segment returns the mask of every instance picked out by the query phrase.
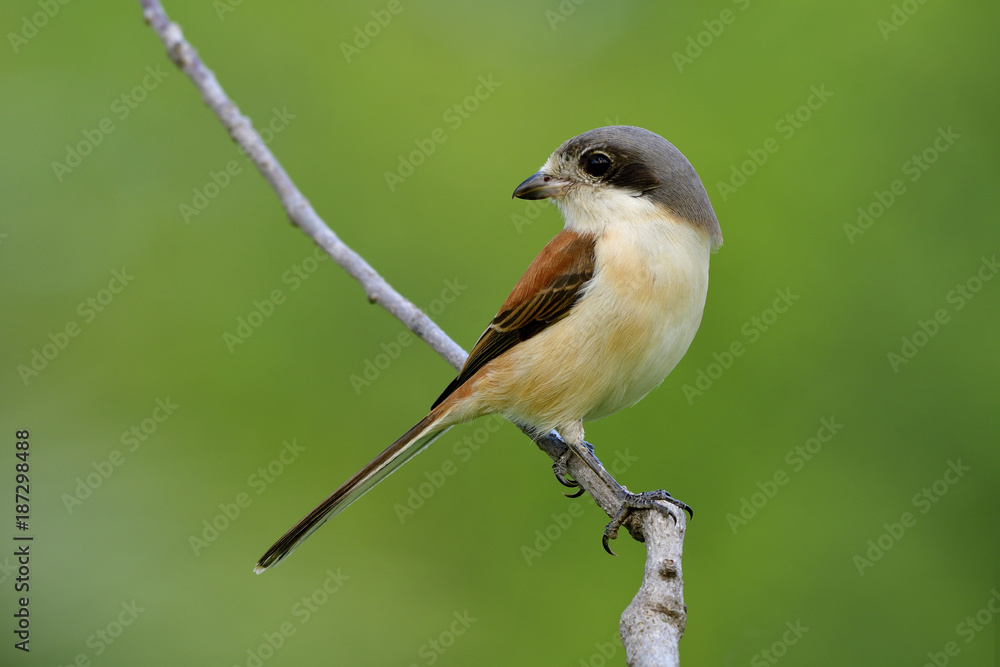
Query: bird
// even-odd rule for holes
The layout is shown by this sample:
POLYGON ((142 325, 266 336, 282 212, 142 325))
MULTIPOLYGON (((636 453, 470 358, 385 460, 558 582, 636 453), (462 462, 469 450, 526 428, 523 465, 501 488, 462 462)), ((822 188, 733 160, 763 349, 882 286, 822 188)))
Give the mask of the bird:
MULTIPOLYGON (((675 146, 654 132, 639 127, 618 125, 593 129, 563 142, 536 173, 517 185, 512 197, 528 200, 552 199, 562 213, 565 225, 530 264, 472 350, 459 373, 434 402, 428 414, 336 490, 274 544, 254 567, 258 574, 278 564, 325 523, 430 444, 451 426, 496 413, 541 435, 556 429, 567 445, 566 455, 554 466, 560 480, 569 487, 577 484, 562 477, 568 456, 594 456, 584 440, 583 423, 606 417, 634 404, 660 385, 685 354, 700 325, 707 296, 710 256, 723 244, 721 229, 707 193, 693 166, 675 146)), ((631 509, 652 507, 648 499, 626 492, 617 522, 631 509)), ((668 500, 689 511, 685 504, 660 491, 654 498, 668 500)))

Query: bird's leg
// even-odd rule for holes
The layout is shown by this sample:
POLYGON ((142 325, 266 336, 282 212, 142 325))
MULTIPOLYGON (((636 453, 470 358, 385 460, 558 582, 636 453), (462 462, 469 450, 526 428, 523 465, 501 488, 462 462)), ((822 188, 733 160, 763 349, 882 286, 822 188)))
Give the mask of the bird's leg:
POLYGON ((568 427, 564 427, 561 432, 568 447, 567 451, 553 467, 560 466, 564 475, 570 453, 575 453, 609 488, 613 489, 621 504, 617 512, 605 529, 602 541, 605 550, 612 555, 617 555, 610 549, 609 540, 616 538, 620 528, 632 513, 637 510, 655 509, 665 516, 670 518, 676 523, 677 517, 672 508, 662 503, 672 505, 686 512, 693 518, 693 510, 684 502, 672 497, 667 491, 660 490, 637 493, 632 493, 618 483, 607 471, 596 456, 591 446, 583 440, 582 422, 576 422, 568 427))

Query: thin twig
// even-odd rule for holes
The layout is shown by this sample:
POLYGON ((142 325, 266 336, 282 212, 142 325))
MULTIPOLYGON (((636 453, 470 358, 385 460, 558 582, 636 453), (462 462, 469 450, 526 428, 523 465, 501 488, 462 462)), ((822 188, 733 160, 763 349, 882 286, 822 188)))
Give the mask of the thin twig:
MULTIPOLYGON (((248 156, 277 194, 290 220, 316 242, 339 265, 361 285, 369 301, 381 305, 457 370, 464 364, 467 353, 423 312, 389 285, 361 256, 341 241, 316 212, 254 129, 251 122, 225 93, 212 71, 207 68, 178 26, 170 21, 158 0, 139 0, 145 19, 165 44, 169 57, 194 82, 207 106, 216 114, 233 139, 248 156)), ((684 630, 686 619, 681 572, 681 553, 686 522, 682 511, 676 523, 668 521, 655 511, 642 511, 634 514, 624 525, 635 538, 646 543, 647 559, 643 584, 622 617, 620 629, 630 665, 678 665, 678 642, 684 630)), ((620 506, 621 487, 613 482, 606 483, 577 457, 568 460, 569 472, 609 516, 614 516, 620 506)), ((566 445, 554 430, 544 436, 532 438, 540 448, 555 461, 565 453, 566 445)), ((530 436, 530 429, 520 427, 530 436)))

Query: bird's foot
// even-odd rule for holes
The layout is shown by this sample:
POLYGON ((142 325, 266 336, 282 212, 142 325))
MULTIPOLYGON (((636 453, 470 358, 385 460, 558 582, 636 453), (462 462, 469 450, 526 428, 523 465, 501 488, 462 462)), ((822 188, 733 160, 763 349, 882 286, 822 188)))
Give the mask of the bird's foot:
POLYGON ((616 555, 609 546, 609 540, 617 538, 618 531, 633 511, 640 510, 655 509, 676 523, 677 517, 672 508, 664 505, 656 501, 661 501, 685 511, 693 518, 693 510, 685 503, 671 496, 668 492, 661 490, 651 491, 634 494, 622 488, 621 506, 605 529, 602 542, 605 549, 610 555, 616 555))
MULTIPOLYGON (((574 489, 580 489, 575 493, 563 493, 568 498, 578 498, 583 495, 586 491, 580 486, 580 482, 566 477, 566 473, 569 472, 569 460, 573 453, 572 447, 567 447, 560 457, 552 465, 552 471, 561 485, 574 489)), ((583 444, 593 453, 594 449, 588 442, 583 444)))
POLYGON ((578 488, 578 492, 571 494, 563 494, 569 498, 576 498, 582 495, 585 491, 577 480, 565 477, 568 471, 568 461, 573 452, 568 447, 563 454, 552 464, 553 471, 559 483, 569 488, 578 488))

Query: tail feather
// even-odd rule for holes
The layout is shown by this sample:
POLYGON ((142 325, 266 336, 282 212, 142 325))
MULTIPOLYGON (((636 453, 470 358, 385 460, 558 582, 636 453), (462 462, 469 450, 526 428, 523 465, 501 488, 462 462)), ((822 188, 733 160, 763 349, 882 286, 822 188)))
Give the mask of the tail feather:
POLYGON ((258 562, 254 570, 257 575, 278 564, 327 521, 338 514, 439 437, 451 427, 444 422, 448 411, 434 410, 419 422, 329 496, 273 545, 258 562))

